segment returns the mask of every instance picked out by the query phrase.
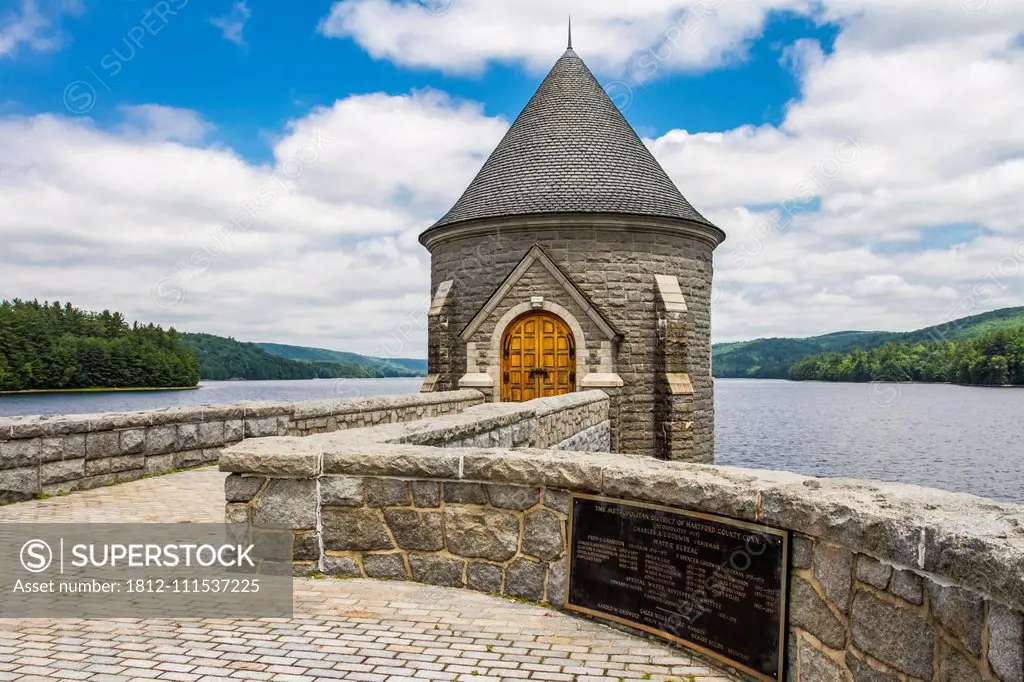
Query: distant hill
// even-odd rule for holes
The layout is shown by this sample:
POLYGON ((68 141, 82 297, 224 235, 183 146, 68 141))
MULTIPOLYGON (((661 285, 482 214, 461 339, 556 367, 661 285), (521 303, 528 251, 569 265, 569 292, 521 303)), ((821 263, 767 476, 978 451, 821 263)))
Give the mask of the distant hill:
POLYGON ((350 362, 293 360, 269 353, 257 344, 241 342, 234 339, 204 334, 181 334, 184 344, 193 351, 198 359, 201 378, 208 380, 284 380, 326 378, 379 378, 391 376, 416 376, 408 370, 350 362))
POLYGON ((931 340, 906 340, 890 343, 868 350, 858 349, 845 353, 822 353, 802 359, 790 367, 789 378, 796 381, 947 383, 965 385, 1024 386, 1024 324, 1014 328, 989 331, 978 336, 951 338, 952 334, 940 338, 931 334, 931 340))
POLYGON ((307 362, 330 362, 369 368, 379 370, 384 373, 383 376, 425 376, 427 372, 427 359, 386 358, 376 358, 353 353, 316 348, 269 343, 256 343, 258 347, 271 354, 283 358, 307 362))
POLYGON ((1024 306, 997 310, 910 332, 845 331, 807 338, 774 338, 728 343, 713 344, 713 376, 720 378, 751 378, 788 379, 790 367, 802 359, 823 353, 847 353, 857 350, 870 350, 892 343, 971 339, 992 332, 1024 327, 1024 306))

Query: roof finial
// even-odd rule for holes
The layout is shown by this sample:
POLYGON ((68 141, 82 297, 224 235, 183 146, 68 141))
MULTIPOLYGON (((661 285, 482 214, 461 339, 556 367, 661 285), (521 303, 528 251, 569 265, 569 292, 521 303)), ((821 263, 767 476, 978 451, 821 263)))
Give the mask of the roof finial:
POLYGON ((573 49, 572 42, 572 33, 571 14, 569 15, 568 36, 568 44, 567 49, 573 49))

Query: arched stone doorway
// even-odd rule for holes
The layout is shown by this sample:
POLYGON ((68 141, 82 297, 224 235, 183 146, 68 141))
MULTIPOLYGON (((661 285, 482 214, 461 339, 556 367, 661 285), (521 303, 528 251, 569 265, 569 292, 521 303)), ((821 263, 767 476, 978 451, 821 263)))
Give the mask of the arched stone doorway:
POLYGON ((576 341, 568 324, 559 317, 547 310, 534 310, 518 317, 508 325, 502 337, 501 352, 501 401, 517 402, 575 392, 577 383, 576 370, 576 341))

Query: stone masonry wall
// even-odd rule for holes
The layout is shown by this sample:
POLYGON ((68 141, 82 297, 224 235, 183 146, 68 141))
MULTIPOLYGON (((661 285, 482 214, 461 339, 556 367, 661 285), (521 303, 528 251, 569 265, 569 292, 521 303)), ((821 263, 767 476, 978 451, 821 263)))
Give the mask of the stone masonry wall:
MULTIPOLYGON (((547 301, 554 302, 568 310, 582 328, 585 339, 576 339, 577 351, 582 349, 585 342, 586 354, 578 352, 576 358, 576 383, 578 387, 588 373, 596 370, 601 364, 600 352, 601 342, 608 340, 586 313, 564 290, 540 262, 535 262, 495 309, 470 340, 476 349, 476 357, 470 358, 470 371, 484 371, 488 367, 500 368, 500 348, 492 348, 491 341, 499 321, 510 309, 519 304, 530 301, 532 296, 542 296, 547 301)), ((496 378, 500 381, 500 372, 495 371, 496 378)), ((500 396, 500 383, 495 389, 500 396)), ((499 336, 505 329, 497 331, 499 336)))
POLYGON ((387 442, 451 448, 472 447, 517 447, 556 448, 569 440, 585 438, 579 442, 594 446, 591 451, 610 452, 610 441, 601 437, 601 433, 609 434, 609 398, 603 391, 585 391, 558 397, 539 399, 522 403, 486 403, 469 408, 458 416, 446 419, 425 421, 379 431, 387 436, 387 442))
POLYGON ((244 403, 233 405, 187 407, 155 411, 51 417, 0 418, 0 504, 27 499, 40 494, 58 494, 133 480, 178 469, 216 462, 223 447, 251 438, 269 436, 302 436, 452 414, 484 401, 481 393, 470 391, 296 403, 244 403))
MULTIPOLYGON (((712 247, 695 239, 636 229, 604 229, 586 225, 586 217, 576 217, 571 226, 567 216, 565 229, 496 228, 493 234, 442 241, 432 246, 432 292, 444 281, 454 280, 452 304, 446 322, 457 334, 448 336, 451 376, 439 378, 438 387, 455 386, 467 364, 466 349, 457 336, 534 244, 538 243, 625 336, 619 345, 614 367, 623 381, 617 449, 630 454, 658 455, 660 425, 656 425, 656 408, 665 369, 657 364, 658 315, 655 298, 655 275, 676 275, 690 311, 692 333, 686 365, 696 392, 691 402, 695 422, 713 414, 713 384, 710 365, 710 316, 712 277, 712 247)), ((713 425, 696 424, 708 452, 701 457, 713 458, 713 425)), ((441 337, 432 334, 429 341, 434 358, 441 337)), ((587 338, 588 350, 601 340, 587 338)), ((431 373, 445 371, 445 367, 431 368, 431 373)))
POLYGON ((809 478, 794 474, 656 461, 645 457, 547 450, 461 449, 370 443, 351 433, 333 435, 312 457, 269 442, 259 456, 254 442, 226 451, 221 468, 234 473, 226 481, 227 519, 295 528, 297 570, 409 580, 492 592, 562 605, 566 591, 566 526, 571 492, 591 493, 731 517, 791 531, 788 611, 787 682, 1024 682, 1024 507, 964 495, 895 484, 809 478))

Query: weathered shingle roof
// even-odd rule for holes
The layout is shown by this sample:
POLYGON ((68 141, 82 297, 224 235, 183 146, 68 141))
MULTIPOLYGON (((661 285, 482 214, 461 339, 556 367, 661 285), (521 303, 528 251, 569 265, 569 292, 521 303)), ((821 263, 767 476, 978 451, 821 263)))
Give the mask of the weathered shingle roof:
POLYGON ((680 218, 711 224, 688 203, 577 54, 570 47, 558 61, 460 199, 434 227, 476 219, 528 214, 573 212, 634 214, 680 218))

